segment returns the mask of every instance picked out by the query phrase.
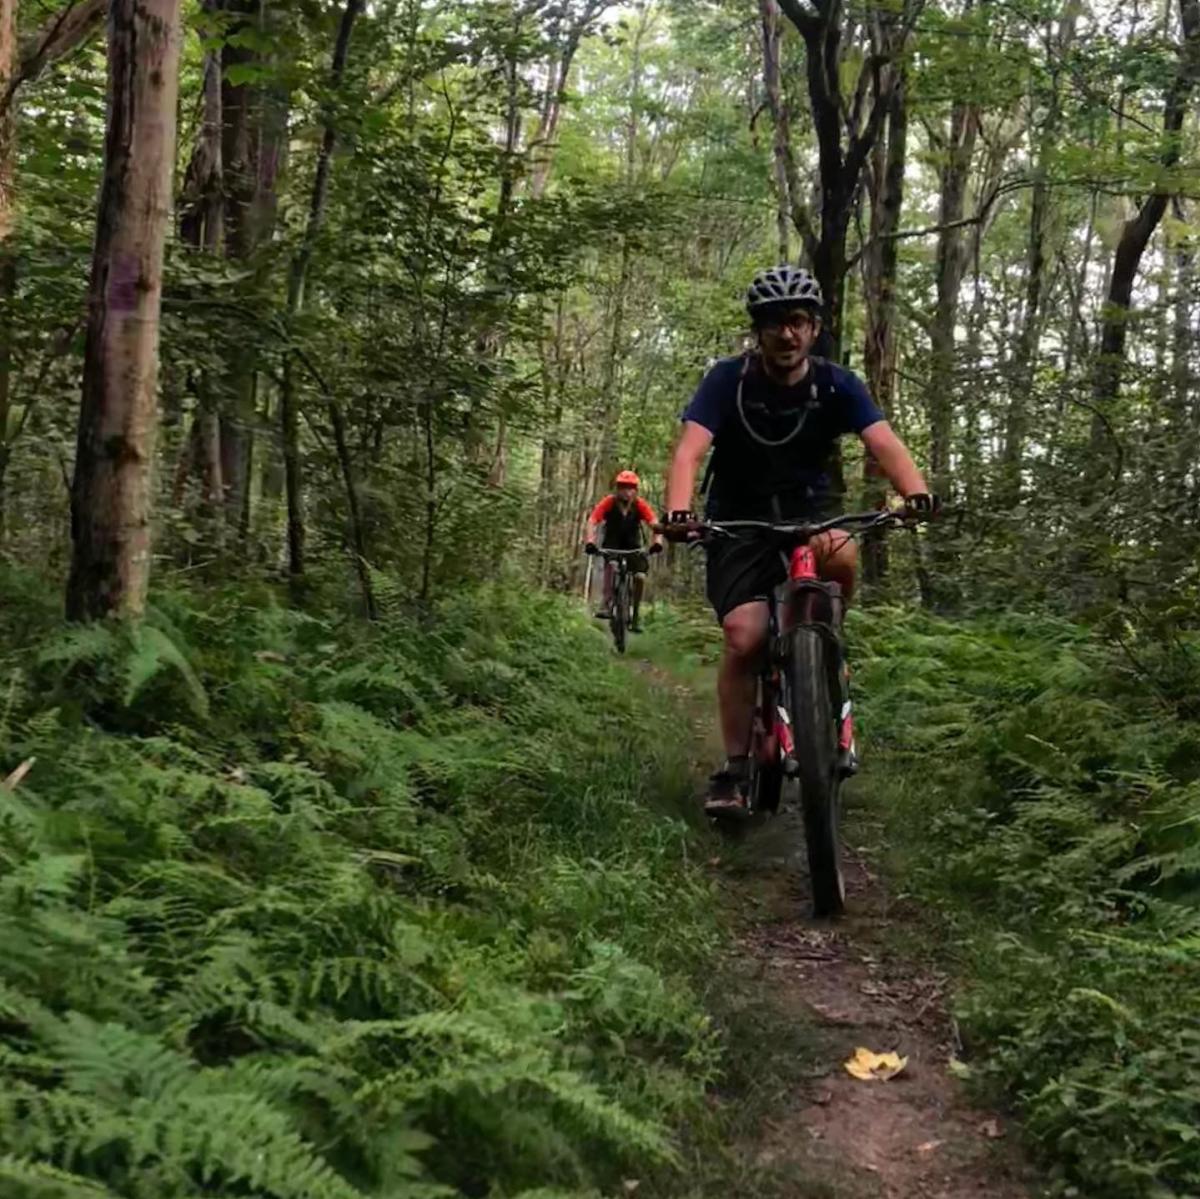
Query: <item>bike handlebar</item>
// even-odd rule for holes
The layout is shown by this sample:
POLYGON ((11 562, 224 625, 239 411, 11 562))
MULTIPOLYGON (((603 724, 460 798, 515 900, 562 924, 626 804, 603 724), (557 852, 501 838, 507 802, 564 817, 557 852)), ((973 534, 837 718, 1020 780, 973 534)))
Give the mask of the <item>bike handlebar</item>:
MULTIPOLYGON (((762 533, 804 542, 823 532, 855 525, 859 533, 887 525, 900 525, 913 523, 913 517, 907 513, 877 510, 863 513, 846 513, 818 523, 800 523, 747 520, 715 521, 696 521, 684 526, 688 539, 700 540, 715 537, 762 533)), ((655 524, 654 531, 660 533, 673 532, 678 527, 655 524)))

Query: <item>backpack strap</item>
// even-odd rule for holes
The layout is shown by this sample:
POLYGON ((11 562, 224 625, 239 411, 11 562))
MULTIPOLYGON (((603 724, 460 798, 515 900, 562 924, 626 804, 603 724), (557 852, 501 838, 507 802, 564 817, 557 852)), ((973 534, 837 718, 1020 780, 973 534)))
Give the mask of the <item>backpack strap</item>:
MULTIPOLYGON (((706 499, 712 483, 717 455, 715 449, 710 453, 699 491, 700 499, 706 499)), ((742 355, 742 363, 739 370, 737 389, 739 401, 743 382, 747 376, 752 365, 754 354, 753 350, 745 350, 742 355)))

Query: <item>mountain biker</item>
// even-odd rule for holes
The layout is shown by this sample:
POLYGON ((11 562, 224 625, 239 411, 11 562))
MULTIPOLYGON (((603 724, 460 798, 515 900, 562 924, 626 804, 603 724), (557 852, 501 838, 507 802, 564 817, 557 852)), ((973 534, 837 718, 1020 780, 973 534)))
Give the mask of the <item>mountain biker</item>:
MULTIPOLYGON (((640 483, 638 475, 631 470, 622 470, 615 478, 615 490, 598 503, 590 515, 585 551, 589 556, 598 553, 597 537, 602 527, 604 532, 603 544, 606 549, 635 550, 642 546, 642 524, 653 527, 657 519, 653 508, 637 494, 640 483)), ((640 606, 649 565, 648 554, 642 553, 630 558, 630 568, 633 574, 633 611, 630 632, 640 632, 640 606)), ((609 619, 611 615, 615 563, 611 560, 605 562, 603 604, 596 614, 597 619, 609 619)), ((648 553, 660 553, 663 548, 661 534, 654 533, 648 553)))
MULTIPOLYGON (((821 330, 822 290, 814 277, 802 268, 784 264, 756 274, 745 298, 755 337, 755 347, 741 356, 719 360, 706 374, 685 410, 668 480, 666 536, 685 540, 698 466, 711 445, 713 452, 706 516, 712 520, 755 519, 780 522, 828 519, 840 510, 843 490, 831 469, 838 437, 856 432, 912 512, 931 515, 937 506, 910 454, 854 373, 810 353, 821 330)), ((755 701, 757 668, 768 630, 768 594, 787 577, 787 566, 777 549, 752 539, 732 539, 707 544, 707 594, 725 635, 718 681, 718 703, 726 760, 710 779, 705 805, 710 814, 746 807, 749 782, 748 750, 755 701)), ((836 529, 819 535, 812 543, 821 577, 839 583, 848 602, 854 589, 858 547, 849 534, 836 529)), ((856 765, 852 746, 842 764, 850 774, 856 765)))

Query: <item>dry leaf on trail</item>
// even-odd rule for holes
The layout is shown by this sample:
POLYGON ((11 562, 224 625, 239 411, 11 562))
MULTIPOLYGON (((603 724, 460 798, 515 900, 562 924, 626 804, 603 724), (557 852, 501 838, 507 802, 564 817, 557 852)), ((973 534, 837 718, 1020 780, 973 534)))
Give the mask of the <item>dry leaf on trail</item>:
POLYGON ((939 1140, 931 1140, 923 1143, 917 1146, 917 1153, 923 1155, 928 1155, 935 1151, 943 1142, 939 1140))
POLYGON ((1004 1131, 998 1120, 993 1118, 983 1121, 978 1127, 978 1131, 983 1135, 989 1138, 994 1139, 1000 1138, 1004 1136, 1004 1131))
POLYGON ((905 1069, 908 1059, 893 1052, 877 1054, 863 1047, 858 1047, 853 1057, 844 1062, 845 1069, 854 1077, 864 1081, 886 1081, 896 1076, 905 1069))

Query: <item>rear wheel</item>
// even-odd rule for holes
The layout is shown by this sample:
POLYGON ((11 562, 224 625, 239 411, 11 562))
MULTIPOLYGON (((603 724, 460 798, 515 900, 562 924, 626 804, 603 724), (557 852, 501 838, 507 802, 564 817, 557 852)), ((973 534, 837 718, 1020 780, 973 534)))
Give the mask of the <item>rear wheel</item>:
POLYGON ((792 725, 799 771, 813 899, 813 912, 817 917, 840 915, 844 909, 844 882, 840 863, 839 822, 840 773, 838 767, 838 729, 827 665, 828 646, 819 628, 800 626, 790 633, 789 658, 792 725))
POLYGON ((614 587, 614 598, 611 614, 611 629, 616 649, 621 653, 625 653, 626 643, 628 595, 628 580, 624 573, 619 572, 614 587))

